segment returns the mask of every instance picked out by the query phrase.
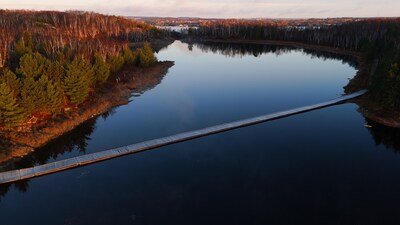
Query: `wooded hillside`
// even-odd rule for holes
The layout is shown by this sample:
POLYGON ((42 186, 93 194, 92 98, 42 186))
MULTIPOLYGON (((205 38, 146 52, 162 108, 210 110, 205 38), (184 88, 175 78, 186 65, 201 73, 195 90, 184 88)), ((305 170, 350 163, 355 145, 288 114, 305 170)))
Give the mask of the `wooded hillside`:
POLYGON ((198 29, 191 30, 191 33, 197 36, 202 37, 221 39, 255 39, 289 41, 294 41, 318 45, 325 45, 348 50, 360 50, 368 42, 371 44, 376 44, 376 42, 383 42, 400 48, 399 37, 397 33, 400 28, 400 18, 394 18, 392 19, 366 19, 358 21, 351 21, 335 24, 324 24, 304 26, 289 26, 288 22, 276 23, 257 21, 223 20, 212 23, 202 23, 198 29))
POLYGON ((340 49, 362 52, 372 67, 372 74, 370 75, 369 86, 370 92, 377 101, 388 106, 398 108, 400 107, 400 18, 376 18, 372 19, 365 19, 344 21, 333 24, 329 23, 320 23, 316 25, 298 26, 289 25, 283 21, 280 23, 273 23, 262 21, 223 20, 205 23, 202 23, 198 29, 189 29, 188 34, 202 38, 208 39, 263 40, 268 40, 298 42, 315 45, 327 46, 340 49))
POLYGON ((0 10, 0 68, 4 67, 12 51, 15 50, 17 44, 14 40, 27 41, 29 40, 23 40, 24 33, 29 33, 35 43, 37 48, 44 54, 51 57, 55 56, 57 51, 67 47, 86 57, 92 56, 95 50, 105 58, 107 54, 114 54, 126 47, 126 43, 130 41, 144 41, 157 32, 155 28, 142 22, 136 21, 114 16, 107 16, 90 12, 71 11, 67 12, 45 11, 30 11, 0 10))
POLYGON ((131 66, 149 67, 155 64, 157 60, 149 44, 145 43, 143 48, 138 48, 133 52, 128 46, 128 42, 139 41, 147 39, 157 31, 154 27, 135 21, 113 16, 106 16, 94 13, 80 12, 43 12, 21 11, 4 11, 0 12, 0 44, 1 48, 0 87, 0 130, 14 130, 29 129, 39 121, 47 119, 77 108, 92 96, 97 90, 105 85, 112 74, 116 75, 125 66, 131 66))

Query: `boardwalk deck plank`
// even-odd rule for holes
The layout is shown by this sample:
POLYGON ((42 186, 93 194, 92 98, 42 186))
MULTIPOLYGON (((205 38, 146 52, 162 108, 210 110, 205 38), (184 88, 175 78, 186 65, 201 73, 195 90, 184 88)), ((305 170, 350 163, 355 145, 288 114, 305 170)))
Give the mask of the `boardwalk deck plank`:
POLYGON ((109 158, 113 158, 121 154, 117 151, 119 150, 106 150, 108 151, 104 151, 93 153, 93 156, 95 160, 100 160, 109 158))
POLYGON ((53 163, 45 164, 38 166, 33 167, 35 175, 36 176, 41 176, 47 174, 54 173, 52 172, 58 171, 56 166, 56 162, 51 162, 53 163))
POLYGON ((127 146, 127 147, 129 150, 130 151, 134 151, 143 149, 147 148, 147 146, 144 142, 140 142, 142 143, 139 143, 127 146))
POLYGON ((79 164, 76 158, 72 158, 68 159, 59 161, 56 162, 56 168, 64 170, 65 169, 67 169, 75 167, 79 165, 79 164))
POLYGON ((10 171, 2 173, 0 173, 0 183, 8 183, 20 180, 21 179, 20 172, 19 170, 13 170, 15 171, 10 171))
POLYGON ((324 102, 292 109, 251 118, 201 129, 187 132, 147 141, 105 151, 79 156, 72 158, 46 164, 29 168, 4 172, 0 172, 0 184, 14 182, 20 180, 48 174, 68 169, 109 159, 124 155, 151 149, 170 144, 184 141, 212 134, 255 124, 281 118, 321 108, 337 104, 365 94, 367 90, 361 90, 361 91, 324 102))
POLYGON ((34 167, 33 169, 33 167, 29 168, 22 169, 18 170, 20 171, 20 179, 26 179, 30 178, 35 177, 34 167))
POLYGON ((93 154, 86 154, 88 155, 84 155, 75 157, 77 160, 79 165, 83 165, 91 163, 94 159, 94 158, 93 154))

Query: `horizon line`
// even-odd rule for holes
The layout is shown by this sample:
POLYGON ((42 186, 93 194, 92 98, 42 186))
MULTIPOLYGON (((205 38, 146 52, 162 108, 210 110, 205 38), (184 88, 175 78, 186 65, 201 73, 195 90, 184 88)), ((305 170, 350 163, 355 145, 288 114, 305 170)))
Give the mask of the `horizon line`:
POLYGON ((90 10, 70 9, 65 10, 45 9, 28 9, 6 8, 0 8, 0 11, 19 11, 42 12, 81 12, 96 13, 104 15, 113 16, 137 18, 182 18, 193 19, 216 20, 227 20, 231 19, 244 20, 251 20, 262 19, 269 20, 267 19, 281 20, 285 20, 308 19, 347 19, 345 18, 352 19, 365 19, 388 18, 400 18, 400 16, 358 16, 354 17, 350 16, 345 16, 323 17, 212 17, 190 16, 162 16, 140 15, 133 15, 115 14, 105 13, 97 11, 90 10))

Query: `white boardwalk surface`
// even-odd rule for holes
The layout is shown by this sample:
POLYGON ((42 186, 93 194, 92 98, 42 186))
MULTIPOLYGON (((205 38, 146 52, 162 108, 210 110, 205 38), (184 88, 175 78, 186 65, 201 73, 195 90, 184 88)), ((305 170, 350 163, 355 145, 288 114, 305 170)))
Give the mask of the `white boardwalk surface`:
POLYGON ((274 113, 251 118, 238 121, 214 126, 198 130, 190 131, 170 136, 134 144, 114 149, 88 154, 46 164, 29 168, 3 172, 0 173, 0 184, 13 182, 57 172, 80 166, 94 163, 126 155, 152 149, 163 146, 192 139, 238 128, 252 125, 289 116, 314 110, 341 103, 348 100, 358 97, 365 94, 368 90, 362 90, 357 92, 339 97, 325 102, 274 113))

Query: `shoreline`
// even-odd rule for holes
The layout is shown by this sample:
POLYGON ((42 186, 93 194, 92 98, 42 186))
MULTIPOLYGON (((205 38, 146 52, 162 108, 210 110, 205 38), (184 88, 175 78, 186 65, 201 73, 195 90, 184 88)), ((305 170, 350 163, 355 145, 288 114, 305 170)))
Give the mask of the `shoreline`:
POLYGON ((244 44, 257 44, 276 45, 289 46, 293 47, 309 49, 319 50, 327 52, 335 53, 339 54, 348 55, 356 57, 364 57, 361 53, 353 51, 338 49, 333 47, 307 44, 298 42, 281 41, 267 40, 240 40, 234 39, 230 40, 208 39, 202 39, 203 42, 223 43, 244 44))
MULTIPOLYGON (((149 41, 152 47, 155 52, 158 52, 163 49, 166 48, 176 40, 172 38, 165 38, 161 39, 157 38, 158 39, 153 39, 149 41)), ((144 43, 145 42, 132 42, 131 44, 130 42, 128 46, 132 48, 139 48, 143 47, 144 43)))
POLYGON ((354 57, 357 61, 358 65, 356 67, 357 72, 356 72, 355 76, 351 79, 347 85, 343 87, 345 94, 347 94, 367 88, 368 84, 368 80, 370 75, 371 67, 366 61, 364 55, 358 52, 339 49, 331 47, 325 46, 307 44, 295 42, 276 41, 266 40, 226 40, 208 39, 204 39, 203 42, 220 43, 246 44, 254 44, 275 45, 288 46, 298 48, 306 49, 315 50, 342 55, 350 56, 354 57))
POLYGON ((167 61, 158 63, 150 68, 126 67, 118 73, 111 76, 105 86, 98 90, 84 103, 81 106, 47 121, 39 123, 32 131, 26 132, 13 132, 7 134, 8 145, 0 150, 0 163, 4 164, 25 156, 55 139, 72 130, 81 124, 114 108, 129 103, 129 99, 133 92, 142 92, 150 88, 159 83, 167 72, 169 68, 173 66, 175 62, 167 61))
MULTIPOLYGON (((111 76, 105 87, 99 90, 86 102, 81 106, 38 125, 33 131, 16 133, 16 137, 10 138, 11 144, 0 150, 0 164, 5 164, 20 159, 53 140, 72 130, 81 124, 110 110, 115 107, 129 103, 129 99, 133 92, 142 92, 153 85, 156 81, 150 82, 139 81, 135 79, 139 76, 155 77, 164 75, 174 63, 169 61, 157 63, 154 67, 148 68, 127 67, 118 73, 111 76), (126 78, 132 78, 130 81, 126 78)), ((342 50, 330 47, 291 42, 277 41, 252 40, 248 41, 244 40, 217 40, 205 39, 201 42, 249 44, 264 44, 290 46, 299 48, 324 51, 327 52, 352 56, 356 58, 358 63, 356 68, 357 72, 355 75, 344 88, 344 92, 347 94, 366 88, 370 74, 371 69, 371 65, 366 62, 364 56, 360 53, 352 51, 342 50)), ((351 101, 359 106, 358 110, 363 116, 380 124, 392 127, 400 128, 400 118, 398 114, 394 113, 388 113, 382 106, 371 100, 370 96, 367 94, 361 98, 351 101)))
MULTIPOLYGON (((367 88, 372 69, 373 71, 372 65, 367 62, 363 54, 359 52, 338 49, 333 47, 314 45, 295 42, 276 41, 266 40, 229 40, 207 39, 203 39, 202 42, 223 43, 246 44, 263 44, 288 46, 307 49, 318 50, 333 53, 346 55, 356 57, 358 64, 356 68, 357 72, 355 75, 344 88, 344 92, 347 94, 363 89, 367 88)), ((382 125, 395 128, 400 128, 400 114, 379 104, 367 93, 365 96, 352 100, 359 108, 358 110, 364 117, 382 125)))
POLYGON ((400 113, 394 110, 389 109, 370 99, 368 95, 366 95, 356 100, 356 103, 359 107, 358 111, 366 118, 375 122, 381 125, 394 128, 400 128, 400 113))

